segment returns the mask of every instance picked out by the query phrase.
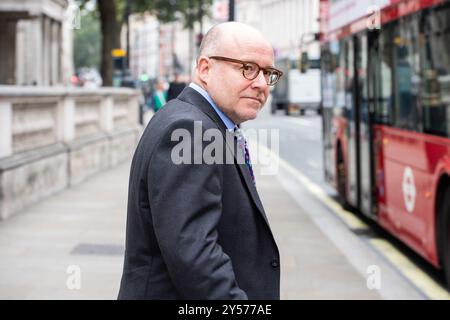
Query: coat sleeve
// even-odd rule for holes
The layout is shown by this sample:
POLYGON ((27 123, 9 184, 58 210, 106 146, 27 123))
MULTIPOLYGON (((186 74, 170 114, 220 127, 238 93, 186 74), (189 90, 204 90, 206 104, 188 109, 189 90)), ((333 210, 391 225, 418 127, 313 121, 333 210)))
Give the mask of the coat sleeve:
POLYGON ((218 233, 217 229, 222 213, 221 195, 222 191, 222 172, 221 165, 215 164, 194 164, 194 139, 202 146, 201 151, 205 145, 201 138, 194 136, 194 121, 180 120, 171 125, 164 133, 159 144, 154 151, 149 162, 148 177, 148 185, 151 213, 156 237, 165 262, 172 280, 182 298, 187 299, 247 299, 246 293, 238 287, 230 258, 218 243, 218 233), (190 163, 175 164, 172 157, 181 155, 180 151, 172 154, 175 146, 183 141, 185 150, 190 157, 190 163), (175 129, 185 134, 183 139, 172 141, 171 136, 175 129))

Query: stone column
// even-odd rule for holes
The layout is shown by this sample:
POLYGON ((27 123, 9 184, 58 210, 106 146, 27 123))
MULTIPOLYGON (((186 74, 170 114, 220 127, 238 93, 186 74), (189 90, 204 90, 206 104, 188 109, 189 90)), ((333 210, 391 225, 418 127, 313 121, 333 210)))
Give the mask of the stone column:
POLYGON ((51 21, 50 26, 50 62, 49 60, 50 66, 50 84, 55 85, 60 83, 59 79, 60 69, 60 52, 61 40, 59 36, 60 30, 60 23, 55 21, 51 21))
POLYGON ((71 84, 71 77, 74 73, 73 56, 73 32, 70 19, 63 19, 61 24, 61 28, 60 33, 61 33, 60 40, 61 38, 60 57, 60 80, 62 84, 67 85, 71 84))
POLYGON ((28 21, 22 20, 17 22, 16 45, 16 85, 26 85, 27 78, 25 74, 26 70, 28 69, 26 65, 27 44, 26 39, 27 23, 28 21))
POLYGON ((31 85, 34 83, 38 84, 38 70, 41 64, 36 62, 41 58, 38 54, 38 47, 37 43, 39 40, 37 28, 38 26, 37 19, 26 20, 22 20, 18 22, 17 49, 17 85, 31 85))
POLYGON ((29 50, 26 56, 27 61, 27 65, 30 66, 30 70, 26 73, 29 78, 26 82, 30 84, 43 85, 43 70, 44 66, 43 57, 43 29, 42 16, 38 15, 31 22, 29 26, 30 36, 30 45, 26 47, 29 49, 29 50))
MULTIPOLYGON (((55 59, 57 60, 57 67, 56 80, 58 84, 62 84, 63 82, 62 69, 62 62, 63 58, 62 56, 63 52, 62 45, 63 47, 62 30, 62 23, 57 23, 57 32, 56 36, 57 50, 55 59)), ((72 74, 69 75, 72 76, 72 74)))
POLYGON ((43 81, 42 85, 46 86, 50 84, 50 77, 51 71, 50 71, 52 63, 51 54, 51 30, 50 28, 51 22, 49 18, 43 15, 42 24, 43 45, 42 47, 43 55, 42 59, 43 65, 42 63, 43 81))
POLYGON ((10 101, 5 101, 0 99, 0 158, 6 157, 12 155, 12 105, 10 101))

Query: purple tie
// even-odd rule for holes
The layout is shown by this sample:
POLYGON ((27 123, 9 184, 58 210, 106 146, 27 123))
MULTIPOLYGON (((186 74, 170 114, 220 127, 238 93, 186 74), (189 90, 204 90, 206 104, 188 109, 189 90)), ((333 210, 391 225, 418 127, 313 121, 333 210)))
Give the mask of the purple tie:
POLYGON ((255 185, 255 179, 250 158, 247 142, 240 128, 236 126, 234 129, 235 135, 236 136, 239 147, 243 150, 245 159, 245 162, 250 172, 252 179, 252 180, 255 185))

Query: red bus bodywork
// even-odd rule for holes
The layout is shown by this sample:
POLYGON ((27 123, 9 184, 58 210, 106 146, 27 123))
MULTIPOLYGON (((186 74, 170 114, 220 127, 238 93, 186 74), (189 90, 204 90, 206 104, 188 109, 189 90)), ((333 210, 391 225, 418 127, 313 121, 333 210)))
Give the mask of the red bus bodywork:
MULTIPOLYGON (((373 134, 373 159, 375 206, 376 214, 374 218, 381 226, 400 239, 439 269, 440 265, 437 241, 437 206, 438 188, 442 177, 450 177, 450 139, 378 124, 374 124, 371 129, 373 134)), ((330 0, 320 0, 321 45, 324 45, 333 40, 343 39, 366 29, 368 15, 364 15, 335 29, 330 29, 330 0)), ((444 0, 386 0, 379 13, 381 27, 388 22, 394 21, 404 16, 441 4, 444 0)), ((338 145, 342 154, 345 171, 347 178, 349 165, 348 152, 349 144, 345 135, 348 124, 346 117, 334 115, 332 121, 331 140, 333 160, 337 167, 338 151, 338 145)), ((331 183, 338 186, 336 170, 331 183)))
MULTIPOLYGON (((320 17, 321 41, 328 41, 332 39, 338 39, 349 35, 354 34, 367 28, 367 19, 370 13, 368 13, 347 24, 346 24, 339 28, 330 30, 328 23, 330 20, 330 0, 320 0, 320 17)), ((380 24, 382 25, 426 8, 434 6, 444 2, 443 0, 389 0, 384 6, 380 6, 380 24)), ((355 3, 357 1, 362 1, 360 0, 349 1, 355 3)), ((351 7, 347 7, 346 10, 351 10, 351 7)), ((347 12, 343 11, 340 13, 344 14, 347 12)))
POLYGON ((436 207, 437 187, 442 176, 450 174, 450 144, 449 139, 378 125, 374 126, 376 151, 377 156, 375 169, 378 177, 384 177, 378 180, 377 187, 378 221, 382 226, 401 239, 435 266, 439 266, 436 239, 436 207), (405 177, 405 170, 408 166, 414 173, 414 181, 408 181, 408 177, 405 177), (410 213, 405 206, 405 197, 416 198, 407 200, 414 204, 413 208, 410 213), (409 186, 415 185, 414 191, 406 191, 409 186))

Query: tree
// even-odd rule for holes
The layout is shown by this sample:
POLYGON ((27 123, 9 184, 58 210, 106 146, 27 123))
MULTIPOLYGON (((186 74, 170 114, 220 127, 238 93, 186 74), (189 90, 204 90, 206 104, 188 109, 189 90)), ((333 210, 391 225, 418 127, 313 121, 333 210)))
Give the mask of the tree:
MULTIPOLYGON (((211 4, 213 0, 96 0, 98 13, 100 18, 101 40, 101 57, 100 70, 104 86, 111 86, 113 74, 113 59, 111 54, 113 49, 120 47, 120 33, 121 27, 125 22, 127 15, 125 15, 128 3, 129 13, 140 13, 149 12, 154 14, 161 23, 166 23, 175 21, 181 18, 185 27, 189 29, 192 33, 195 21, 201 21, 211 4)), ((88 2, 94 0, 76 0, 82 9, 88 2)), ((193 41, 192 34, 189 41, 193 41)))
POLYGON ((96 16, 97 12, 84 12, 81 16, 81 22, 82 28, 75 30, 74 35, 74 64, 76 70, 82 67, 93 67, 99 70, 100 68, 100 40, 101 42, 100 25, 98 19, 96 16))
POLYGON ((117 12, 115 0, 97 0, 98 11, 100 15, 102 39, 101 68, 100 68, 104 86, 112 86, 113 72, 113 67, 112 50, 120 47, 120 31, 119 24, 117 20, 117 12))
MULTIPOLYGON (((102 78, 103 86, 112 86, 113 66, 113 60, 111 54, 113 48, 118 48, 120 44, 119 24, 117 17, 116 0, 96 0, 97 8, 100 20, 101 42, 101 54, 100 71, 102 78)), ((82 10, 90 0, 77 0, 78 4, 82 10)))
MULTIPOLYGON (((200 22, 200 33, 203 33, 203 26, 202 22, 204 17, 208 15, 209 10, 212 4, 212 0, 173 0, 169 1, 159 0, 155 0, 155 13, 158 20, 163 23, 176 21, 178 20, 182 22, 184 28, 189 30, 189 61, 193 61, 195 39, 194 41, 194 27, 196 22, 200 22)), ((191 72, 191 66, 189 63, 189 75, 191 72)))

